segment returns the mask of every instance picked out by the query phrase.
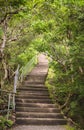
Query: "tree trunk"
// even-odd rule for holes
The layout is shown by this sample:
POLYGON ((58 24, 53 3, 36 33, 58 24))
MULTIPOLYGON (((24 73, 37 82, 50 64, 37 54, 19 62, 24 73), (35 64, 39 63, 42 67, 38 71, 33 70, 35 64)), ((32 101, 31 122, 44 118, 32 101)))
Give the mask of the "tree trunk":
POLYGON ((7 67, 6 63, 4 59, 2 59, 2 63, 4 70, 4 79, 3 77, 4 80, 7 79, 8 74, 7 67))
POLYGON ((6 44, 6 38, 7 26, 6 19, 3 24, 3 32, 4 32, 3 36, 2 40, 3 39, 1 47, 0 46, 1 59, 2 64, 3 68, 2 71, 4 68, 4 75, 2 79, 3 79, 3 83, 7 78, 7 74, 8 75, 7 71, 7 67, 6 63, 5 56, 4 52, 6 44))

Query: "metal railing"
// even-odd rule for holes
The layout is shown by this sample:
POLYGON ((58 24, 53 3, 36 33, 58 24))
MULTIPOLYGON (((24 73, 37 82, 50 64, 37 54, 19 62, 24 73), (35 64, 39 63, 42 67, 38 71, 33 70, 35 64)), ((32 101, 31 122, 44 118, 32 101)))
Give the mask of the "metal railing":
POLYGON ((10 107, 12 103, 12 110, 15 111, 15 100, 16 90, 19 82, 22 82, 25 77, 33 68, 37 63, 37 55, 33 57, 25 66, 20 69, 21 73, 20 75, 19 72, 19 68, 20 68, 19 64, 15 72, 14 81, 14 87, 13 92, 11 92, 3 90, 0 89, 0 91, 6 94, 7 96, 8 94, 8 102, 7 115, 7 120, 9 118, 10 112, 10 107))
POLYGON ((19 73, 19 64, 16 71, 15 70, 14 83, 14 87, 13 92, 11 91, 7 91, 0 89, 0 92, 3 93, 4 96, 5 94, 7 99, 5 100, 8 100, 8 106, 7 104, 8 108, 6 110, 5 108, 5 113, 7 110, 7 121, 9 117, 9 115, 11 110, 15 111, 15 100, 16 88, 18 83, 19 73), (12 107, 11 109, 9 108, 12 107))
POLYGON ((0 113, 4 113, 4 112, 7 113, 7 120, 9 118, 9 115, 11 110, 13 111, 15 111, 15 100, 14 100, 15 99, 15 93, 11 91, 9 92, 9 91, 5 91, 5 90, 0 89, 0 92, 1 92, 1 96, 4 101, 4 95, 5 95, 6 100, 8 100, 4 102, 6 104, 6 106, 8 106, 8 108, 7 107, 4 110, 0 110, 0 113), (7 102, 8 101, 8 102, 7 102))
POLYGON ((37 55, 35 55, 25 66, 21 68, 21 75, 20 79, 21 77, 21 82, 22 82, 26 75, 30 72, 31 72, 31 71, 33 68, 37 63, 37 55))

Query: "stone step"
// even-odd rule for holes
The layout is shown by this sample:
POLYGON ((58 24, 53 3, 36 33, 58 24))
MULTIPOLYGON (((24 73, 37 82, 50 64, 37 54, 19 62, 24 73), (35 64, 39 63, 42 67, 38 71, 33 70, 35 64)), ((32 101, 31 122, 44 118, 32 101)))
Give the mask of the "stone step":
POLYGON ((37 75, 31 74, 33 75, 27 75, 25 79, 28 80, 33 79, 34 80, 38 80, 36 79, 40 80, 43 80, 44 81, 46 77, 46 75, 39 75, 41 74, 37 75))
POLYGON ((63 114, 62 114, 60 109, 58 105, 57 104, 53 104, 52 100, 49 95, 48 89, 49 88, 45 87, 45 81, 48 71, 48 60, 44 57, 46 56, 41 55, 41 56, 42 57, 38 58, 38 62, 39 62, 34 68, 27 76, 25 79, 25 80, 21 86, 17 90, 16 101, 16 123, 21 125, 65 125, 67 122, 64 118, 63 114))
POLYGON ((29 80, 30 78, 33 79, 46 79, 47 75, 46 73, 40 72, 36 73, 36 74, 32 72, 31 74, 26 76, 25 79, 25 80, 29 80))
POLYGON ((42 64, 44 63, 40 64, 42 63, 38 64, 34 67, 41 68, 46 68, 47 69, 48 68, 48 64, 42 64))
POLYGON ((21 125, 25 125, 23 124, 30 125, 64 125, 68 122, 64 119, 60 119, 46 118, 17 118, 16 123, 20 124, 21 125))
POLYGON ((26 79, 27 81, 28 82, 42 82, 40 83, 45 82, 45 77, 42 78, 38 77, 39 78, 34 77, 31 77, 26 79))
POLYGON ((30 95, 24 94, 26 95, 22 94, 18 94, 17 96, 16 94, 16 100, 17 98, 26 99, 38 99, 36 98, 43 99, 50 99, 50 97, 48 96, 44 96, 40 95, 36 96, 38 95, 30 95))
POLYGON ((40 75, 35 74, 31 73, 33 74, 29 73, 26 77, 45 77, 46 74, 44 73, 43 75, 39 74, 40 75))
POLYGON ((35 87, 37 88, 33 87, 26 87, 22 86, 24 87, 20 87, 16 90, 24 90, 29 91, 27 90, 34 91, 47 91, 48 93, 48 89, 47 88, 43 88, 39 87, 41 88, 35 87))
POLYGON ((32 72, 30 73, 26 76, 26 78, 31 77, 46 77, 48 75, 45 73, 41 74, 43 73, 39 74, 41 73, 36 74, 32 72))
POLYGON ((25 84, 20 87, 18 88, 22 88, 23 86, 27 88, 37 88, 37 89, 39 88, 42 89, 40 88, 45 89, 49 89, 43 85, 35 85, 35 86, 31 84, 25 84))
POLYGON ((45 85, 43 84, 41 84, 37 83, 39 84, 33 83, 29 82, 31 83, 27 83, 27 81, 25 81, 23 85, 25 86, 34 87, 45 87, 45 85))
POLYGON ((16 102, 16 106, 25 107, 40 108, 59 108, 58 104, 50 104, 38 103, 24 103, 16 102))
POLYGON ((42 94, 49 95, 48 92, 49 91, 44 91, 40 90, 42 91, 32 90, 28 90, 28 91, 25 89, 19 89, 21 90, 17 90, 17 92, 30 93, 35 94, 33 93, 42 94))
POLYGON ((42 75, 47 76, 47 71, 42 71, 44 70, 40 71, 39 70, 39 69, 35 70, 29 74, 32 75, 36 75, 34 74, 38 75, 42 75))
POLYGON ((29 79, 28 78, 27 83, 31 83, 29 82, 34 83, 38 83, 36 84, 41 83, 45 83, 45 79, 29 79))
POLYGON ((45 79, 29 79, 28 78, 27 83, 37 83, 35 84, 41 83, 45 83, 45 79))
POLYGON ((44 72, 44 75, 47 75, 48 70, 47 66, 45 67, 46 66, 39 67, 41 66, 36 66, 33 71, 34 72, 35 71, 39 72, 37 71, 42 72, 44 72))
POLYGON ((17 112, 16 115, 17 117, 21 117, 22 119, 22 117, 31 118, 53 118, 60 119, 64 119, 63 114, 57 113, 44 113, 30 112, 17 112))
POLYGON ((16 102, 27 103, 50 103, 48 104, 52 103, 52 100, 48 99, 37 99, 39 98, 35 99, 25 99, 21 98, 23 99, 19 98, 16 98, 16 102))
POLYGON ((40 91, 42 92, 37 91, 39 92, 35 91, 31 92, 33 91, 23 91, 25 90, 17 92, 19 94, 24 94, 25 92, 25 95, 29 95, 29 96, 33 95, 38 97, 39 96, 48 96, 50 95, 46 92, 40 91))
POLYGON ((36 68, 40 68, 38 69, 42 68, 47 69, 48 67, 48 65, 46 64, 42 64, 44 63, 40 64, 42 63, 38 64, 35 66, 33 70, 36 68))
POLYGON ((28 84, 44 84, 45 83, 45 79, 44 81, 42 80, 43 81, 39 80, 41 81, 37 80, 37 81, 26 80, 25 82, 28 84))
POLYGON ((58 108, 39 108, 27 107, 23 107, 19 106, 21 107, 16 106, 16 111, 19 112, 32 112, 45 113, 60 113, 60 109, 58 108))
POLYGON ((43 64, 39 63, 35 66, 40 67, 47 67, 48 69, 48 64, 45 64, 41 63, 43 64))
POLYGON ((48 70, 47 66, 38 66, 34 67, 34 68, 31 72, 32 74, 32 72, 36 71, 39 72, 37 71, 42 72, 47 72, 48 70))

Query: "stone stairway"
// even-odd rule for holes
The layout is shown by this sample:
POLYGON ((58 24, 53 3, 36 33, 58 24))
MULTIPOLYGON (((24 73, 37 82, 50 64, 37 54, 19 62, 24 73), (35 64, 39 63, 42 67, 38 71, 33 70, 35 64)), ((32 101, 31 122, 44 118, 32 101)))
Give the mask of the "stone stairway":
POLYGON ((51 98, 50 98, 48 90, 46 86, 45 85, 45 80, 47 75, 48 69, 48 62, 45 57, 44 55, 40 55, 38 59, 38 64, 36 66, 32 71, 26 78, 23 85, 16 91, 18 91, 18 95, 16 97, 16 122, 17 124, 32 125, 65 125, 67 122, 62 113, 58 105, 53 103, 51 98))

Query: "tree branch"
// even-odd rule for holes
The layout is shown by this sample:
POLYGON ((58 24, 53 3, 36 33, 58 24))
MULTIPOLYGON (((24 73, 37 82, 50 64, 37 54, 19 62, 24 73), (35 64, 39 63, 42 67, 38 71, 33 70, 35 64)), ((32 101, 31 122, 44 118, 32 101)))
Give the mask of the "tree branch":
POLYGON ((2 19, 0 20, 0 24, 1 24, 5 21, 8 16, 9 15, 10 15, 9 20, 11 16, 12 18, 12 15, 20 13, 18 12, 20 11, 24 11, 25 9, 26 8, 21 8, 14 11, 8 12, 6 12, 6 13, 2 19))
POLYGON ((65 71, 67 70, 66 66, 65 65, 61 59, 60 60, 57 54, 56 50, 52 44, 50 47, 51 48, 53 53, 54 53, 54 55, 53 59, 57 61, 58 63, 62 65, 65 71))
POLYGON ((6 43, 6 36, 7 26, 6 21, 4 21, 4 25, 3 30, 4 32, 2 44, 0 49, 2 56, 3 54, 3 53, 6 43))
POLYGON ((69 101, 71 96, 73 95, 70 93, 69 94, 65 102, 61 107, 61 109, 65 108, 69 101))

